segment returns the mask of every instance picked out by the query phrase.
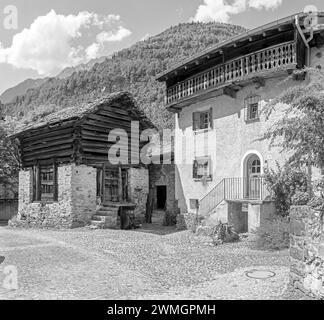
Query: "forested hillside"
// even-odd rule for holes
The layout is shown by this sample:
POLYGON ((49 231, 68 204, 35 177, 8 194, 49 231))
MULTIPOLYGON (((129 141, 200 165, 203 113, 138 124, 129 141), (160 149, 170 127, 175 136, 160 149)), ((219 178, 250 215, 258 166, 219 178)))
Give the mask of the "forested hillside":
POLYGON ((111 92, 125 90, 132 92, 140 106, 151 120, 160 128, 172 125, 172 115, 166 111, 163 105, 163 84, 155 82, 155 76, 172 64, 230 37, 246 30, 241 27, 227 24, 211 23, 185 23, 171 28, 158 35, 137 43, 129 48, 121 51, 100 63, 96 63, 90 70, 75 71, 72 75, 64 78, 50 78, 37 88, 29 89, 27 93, 16 98, 11 104, 6 104, 5 109, 7 113, 23 116, 29 112, 36 113, 47 108, 54 110, 74 105, 80 102, 86 102, 111 92))

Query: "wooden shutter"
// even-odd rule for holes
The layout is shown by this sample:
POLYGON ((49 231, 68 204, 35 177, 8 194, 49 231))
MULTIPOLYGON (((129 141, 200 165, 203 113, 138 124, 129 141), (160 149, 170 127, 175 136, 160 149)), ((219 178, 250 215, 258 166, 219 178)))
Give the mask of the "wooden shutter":
POLYGON ((198 172, 198 161, 196 160, 194 160, 193 167, 193 179, 197 179, 198 175, 197 176, 198 172))
POLYGON ((199 129, 200 127, 200 113, 198 112, 193 112, 193 131, 195 131, 199 129))
POLYGON ((211 107, 209 110, 209 124, 211 129, 213 129, 213 110, 211 107))

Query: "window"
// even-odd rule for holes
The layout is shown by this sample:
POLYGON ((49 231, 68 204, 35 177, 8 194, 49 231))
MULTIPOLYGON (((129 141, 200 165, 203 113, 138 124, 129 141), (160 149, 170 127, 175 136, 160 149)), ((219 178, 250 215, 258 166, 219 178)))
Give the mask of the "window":
POLYGON ((249 107, 249 115, 248 120, 255 120, 259 118, 258 115, 258 103, 253 103, 255 104, 250 104, 249 107))
POLYGON ((57 181, 57 169, 56 165, 50 166, 42 166, 36 165, 33 169, 33 200, 36 201, 48 202, 57 201, 57 192, 58 188, 57 181))
POLYGON ((41 168, 40 175, 41 177, 40 182, 41 196, 41 200, 53 200, 54 198, 54 170, 53 166, 48 168, 41 168))
POLYGON ((195 160, 194 159, 193 170, 193 178, 198 180, 199 179, 200 180, 204 178, 210 180, 212 179, 211 161, 210 157, 202 157, 195 160))
POLYGON ((260 96, 252 95, 245 99, 245 121, 247 122, 251 122, 259 120, 259 108, 260 96))
POLYGON ((194 112, 193 115, 193 131, 210 129, 213 127, 213 122, 212 109, 211 107, 208 111, 200 112, 194 112))
POLYGON ((260 160, 254 160, 252 163, 251 168, 252 174, 262 173, 261 172, 261 164, 260 160))

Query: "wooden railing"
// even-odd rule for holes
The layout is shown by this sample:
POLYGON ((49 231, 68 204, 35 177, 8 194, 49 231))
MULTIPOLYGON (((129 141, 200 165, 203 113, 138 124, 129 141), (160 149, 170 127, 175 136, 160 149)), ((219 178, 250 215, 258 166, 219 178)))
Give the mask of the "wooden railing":
POLYGON ((173 104, 186 98, 212 88, 217 88, 224 84, 240 80, 247 76, 267 71, 273 70, 287 66, 297 64, 296 47, 296 43, 291 41, 252 53, 230 61, 207 70, 185 80, 167 89, 167 94, 166 101, 167 105, 173 104))
POLYGON ((228 178, 224 179, 218 184, 203 198, 199 202, 199 215, 205 215, 211 213, 222 201, 227 200, 240 200, 244 201, 259 200, 261 201, 270 198, 270 194, 265 180, 262 176, 258 178, 228 178))

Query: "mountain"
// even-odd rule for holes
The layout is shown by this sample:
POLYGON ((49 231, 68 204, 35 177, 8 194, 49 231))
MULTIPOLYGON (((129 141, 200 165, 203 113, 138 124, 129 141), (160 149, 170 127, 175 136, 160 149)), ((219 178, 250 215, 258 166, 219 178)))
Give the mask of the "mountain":
POLYGON ((88 69, 83 67, 79 69, 71 70, 72 74, 65 73, 66 75, 48 79, 39 86, 31 89, 14 99, 14 101, 5 105, 5 111, 10 114, 17 114, 21 117, 41 111, 47 113, 47 105, 52 111, 80 103, 89 102, 98 97, 117 91, 129 91, 134 95, 140 106, 150 120, 160 128, 172 127, 173 117, 164 107, 164 85, 155 81, 155 76, 172 64, 198 52, 208 47, 245 31, 243 27, 221 23, 182 23, 146 40, 138 42, 129 48, 122 50, 103 60, 95 63, 88 69))
POLYGON ((42 84, 48 79, 46 78, 42 79, 28 79, 11 88, 10 88, 3 92, 0 96, 0 101, 5 104, 9 103, 17 96, 24 95, 27 91, 29 89, 35 88, 40 86, 42 84))
MULTIPOLYGON (((38 87, 50 78, 46 77, 46 78, 36 79, 28 79, 11 88, 8 89, 0 95, 0 101, 5 104, 12 102, 12 100, 18 96, 24 95, 28 90, 38 87)), ((56 77, 62 79, 66 78, 70 76, 75 72, 88 70, 92 68, 96 63, 100 63, 107 59, 107 57, 101 57, 89 61, 88 63, 79 65, 74 67, 69 67, 60 72, 56 77)))
POLYGON ((73 74, 74 72, 85 71, 90 69, 97 63, 101 63, 105 61, 108 57, 101 57, 99 58, 93 59, 89 61, 89 62, 85 64, 81 64, 74 67, 70 67, 66 68, 55 77, 62 79, 67 78, 73 74))

